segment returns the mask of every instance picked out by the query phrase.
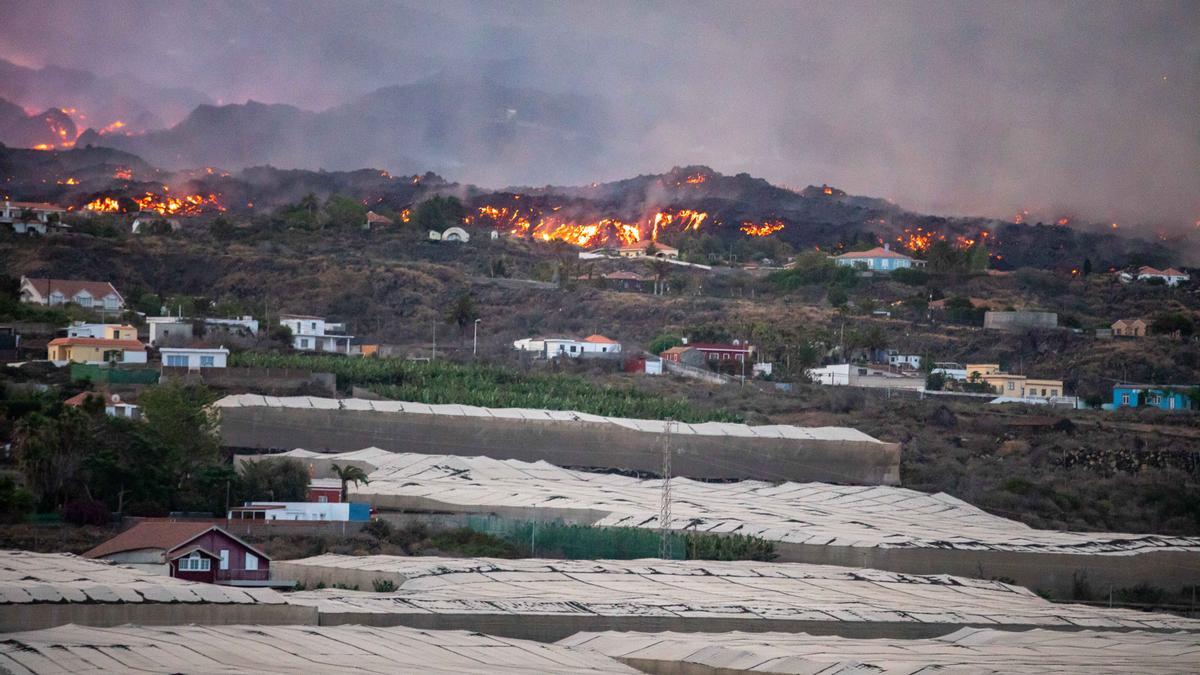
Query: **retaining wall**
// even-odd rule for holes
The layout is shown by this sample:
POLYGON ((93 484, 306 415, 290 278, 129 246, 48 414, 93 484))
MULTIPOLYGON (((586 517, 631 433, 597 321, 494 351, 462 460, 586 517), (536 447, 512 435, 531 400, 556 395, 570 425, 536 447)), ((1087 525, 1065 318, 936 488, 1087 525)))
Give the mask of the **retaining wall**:
MULTIPOLYGON (((251 449, 305 449, 318 452, 346 452, 373 446, 396 452, 487 457, 531 462, 544 461, 560 466, 612 469, 656 474, 661 470, 664 435, 636 430, 613 424, 574 421, 568 422, 354 410, 245 406, 220 408, 220 433, 224 446, 251 449)), ((794 439, 672 434, 673 474, 696 479, 743 479, 873 485, 899 485, 900 444, 874 441, 794 439)))
POLYGON ((230 625, 241 624, 254 625, 317 624, 317 608, 286 604, 147 603, 98 603, 66 602, 56 603, 5 604, 0 612, 0 633, 34 630, 69 624, 96 626, 114 626, 126 624, 149 625, 230 625))

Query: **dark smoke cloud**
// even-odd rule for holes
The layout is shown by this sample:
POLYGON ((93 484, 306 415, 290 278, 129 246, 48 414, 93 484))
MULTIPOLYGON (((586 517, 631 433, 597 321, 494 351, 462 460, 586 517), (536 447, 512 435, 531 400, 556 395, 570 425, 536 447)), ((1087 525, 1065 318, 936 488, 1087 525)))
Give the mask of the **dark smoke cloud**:
MULTIPOLYGON (((0 4, 0 56, 32 67, 53 64, 195 88, 226 104, 251 99, 322 110, 383 86, 429 78, 466 76, 550 92, 587 95, 603 102, 609 146, 592 180, 603 180, 702 162, 726 173, 746 171, 789 186, 828 182, 855 193, 885 196, 922 211, 1010 216, 1018 210, 1160 226, 1190 226, 1200 219, 1200 13, 1195 2, 910 3, 688 2, 385 3, 381 2, 10 2, 0 4)), ((537 166, 505 176, 503 168, 463 166, 452 178, 490 182, 559 183, 579 176, 548 156, 537 166)))

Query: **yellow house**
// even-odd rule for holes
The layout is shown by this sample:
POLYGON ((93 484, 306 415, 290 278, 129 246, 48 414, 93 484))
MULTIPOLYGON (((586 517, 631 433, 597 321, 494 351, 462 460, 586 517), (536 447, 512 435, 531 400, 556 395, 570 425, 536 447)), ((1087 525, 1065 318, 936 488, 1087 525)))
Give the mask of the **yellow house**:
POLYGON ((113 340, 127 340, 138 341, 137 329, 131 325, 105 324, 104 329, 104 339, 113 340))
POLYGON ((967 363, 965 369, 967 377, 970 380, 974 374, 978 372, 978 378, 986 378, 986 376, 992 375, 1000 372, 1000 365, 991 363, 977 364, 973 364, 967 363))
POLYGON ((106 363, 110 362, 127 363, 146 363, 146 347, 136 340, 75 337, 55 338, 48 345, 48 358, 52 361, 68 361, 78 363, 106 363))
MULTIPOLYGON (((989 385, 997 395, 1012 397, 1023 397, 1025 376, 994 372, 990 374, 983 375, 981 379, 989 385)), ((968 370, 969 375, 974 371, 968 370)))
POLYGON ((1027 398, 1047 398, 1063 396, 1065 395, 1063 383, 1061 380, 1026 378, 1023 384, 1023 390, 1022 397, 1027 398))

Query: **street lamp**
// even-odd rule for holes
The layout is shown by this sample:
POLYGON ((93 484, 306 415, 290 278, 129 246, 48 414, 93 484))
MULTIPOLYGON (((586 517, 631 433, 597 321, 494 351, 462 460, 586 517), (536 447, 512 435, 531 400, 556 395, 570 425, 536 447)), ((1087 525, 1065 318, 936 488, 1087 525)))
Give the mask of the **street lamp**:
POLYGON ((477 318, 474 321, 473 346, 472 354, 474 359, 477 353, 478 337, 478 327, 481 320, 477 318))

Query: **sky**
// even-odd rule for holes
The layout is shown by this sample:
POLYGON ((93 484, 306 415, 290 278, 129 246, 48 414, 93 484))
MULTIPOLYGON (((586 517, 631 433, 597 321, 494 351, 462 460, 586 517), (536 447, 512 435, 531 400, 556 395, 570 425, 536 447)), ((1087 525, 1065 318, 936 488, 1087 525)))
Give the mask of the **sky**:
MULTIPOLYGON (((220 103, 281 102, 316 111, 336 106, 375 89, 435 77, 468 77, 592 99, 606 120, 602 132, 612 147, 592 180, 608 180, 704 163, 723 173, 747 172, 790 187, 829 183, 852 193, 891 198, 916 211, 1011 218, 1018 210, 1132 224, 1200 228, 1200 5, 1195 2, 726 2, 505 2, 263 1, 251 2, 10 0, 0 4, 0 25, 8 25, 0 56, 26 66, 55 65, 197 89, 220 103)), ((536 183, 559 183, 563 168, 547 160, 545 172, 519 176, 536 183)), ((475 175, 465 168, 463 177, 506 183, 503 171, 475 175)))

